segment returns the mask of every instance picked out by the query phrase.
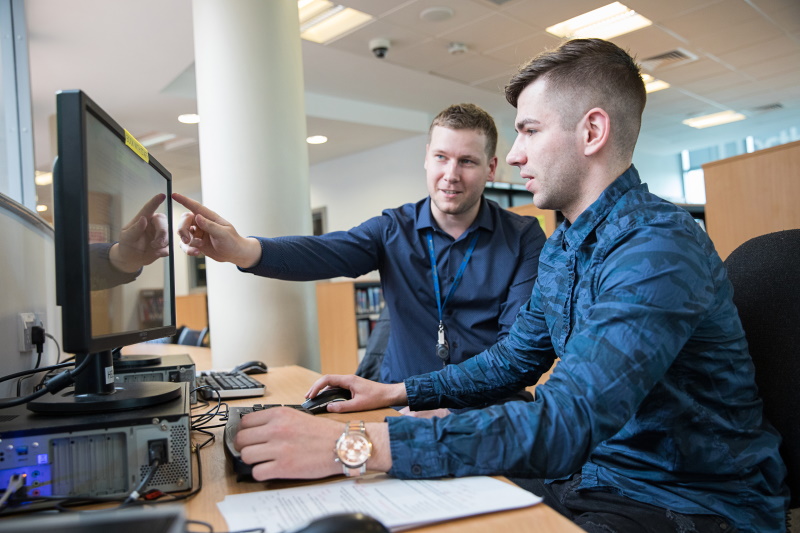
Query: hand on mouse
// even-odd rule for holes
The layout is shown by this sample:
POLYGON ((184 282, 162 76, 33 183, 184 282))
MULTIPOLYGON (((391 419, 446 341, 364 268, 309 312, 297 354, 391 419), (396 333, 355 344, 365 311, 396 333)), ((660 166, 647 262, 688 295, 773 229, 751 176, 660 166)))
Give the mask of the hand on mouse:
POLYGON ((407 404, 407 398, 404 383, 390 384, 384 384, 372 381, 353 375, 325 375, 314 383, 306 394, 306 398, 313 398, 326 387, 342 387, 350 390, 353 399, 328 404, 327 408, 328 412, 340 413, 370 410, 380 408, 407 404))
MULTIPOLYGON (((243 417, 234 444, 236 449, 240 451, 242 460, 249 464, 253 464, 252 475, 254 479, 261 481, 269 479, 315 479, 342 473, 342 465, 334 460, 333 449, 345 426, 342 422, 323 417, 316 417, 291 408, 278 407, 250 413, 243 417)), ((367 464, 369 470, 386 472, 392 467, 387 423, 366 423, 367 434, 373 445, 373 452, 367 464)))

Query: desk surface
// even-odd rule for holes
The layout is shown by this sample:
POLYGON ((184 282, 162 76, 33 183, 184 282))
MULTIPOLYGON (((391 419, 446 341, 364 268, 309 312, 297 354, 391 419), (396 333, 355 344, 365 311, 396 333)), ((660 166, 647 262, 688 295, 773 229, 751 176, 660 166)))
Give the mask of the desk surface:
MULTIPOLYGON (((217 437, 215 442, 200 451, 203 479, 203 489, 186 504, 187 517, 212 524, 215 531, 227 531, 228 527, 216 505, 227 495, 266 490, 273 488, 283 488, 322 481, 298 482, 237 482, 224 454, 222 439, 222 428, 215 430, 217 437)), ((503 530, 517 532, 545 533, 554 532, 578 533, 582 530, 544 504, 539 504, 528 508, 495 513, 451 521, 415 529, 415 532, 437 532, 482 533, 492 530, 503 530)), ((266 384, 267 396, 226 402, 231 406, 264 403, 296 404, 302 402, 304 394, 319 374, 313 371, 297 366, 269 368, 269 373, 255 376, 266 384)), ((189 353, 198 369, 207 369, 211 365, 210 349, 173 345, 147 344, 126 349, 123 353, 147 353, 170 354, 189 353)), ((359 418, 368 421, 381 421, 387 416, 398 416, 392 408, 359 413, 359 418)), ((353 418, 353 413, 319 415, 345 421, 353 418)), ((342 475, 328 480, 344 479, 342 475)), ((197 437, 194 442, 201 442, 201 438, 197 437)))

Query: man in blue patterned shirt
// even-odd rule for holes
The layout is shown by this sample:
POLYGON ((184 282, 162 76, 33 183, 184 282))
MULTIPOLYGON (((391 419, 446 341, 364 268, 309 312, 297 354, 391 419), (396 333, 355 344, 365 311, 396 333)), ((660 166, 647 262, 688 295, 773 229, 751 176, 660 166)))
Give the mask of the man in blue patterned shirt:
MULTIPOLYGON (((710 240, 687 212, 649 193, 631 162, 646 97, 638 67, 630 56, 611 42, 580 38, 536 57, 513 77, 506 90, 507 100, 517 108, 517 138, 506 160, 519 168, 537 207, 562 210, 567 220, 546 242, 530 302, 522 308, 507 338, 467 362, 389 386, 351 376, 324 376, 311 387, 309 397, 329 385, 349 387, 354 398, 329 406, 331 412, 359 411, 387 405, 407 404, 413 409, 480 405, 521 386, 532 384, 560 358, 548 382, 537 388, 535 403, 509 403, 439 419, 388 418, 385 423, 366 424, 366 435, 374 444, 365 466, 403 479, 500 473, 522 479, 556 509, 589 532, 781 532, 789 493, 784 483, 786 471, 778 452, 780 437, 763 417, 750 356, 724 267, 710 240)), ((342 424, 282 410, 245 416, 237 445, 258 479, 331 476, 341 467, 330 454, 342 424), (286 451, 290 442, 299 452, 286 451)))

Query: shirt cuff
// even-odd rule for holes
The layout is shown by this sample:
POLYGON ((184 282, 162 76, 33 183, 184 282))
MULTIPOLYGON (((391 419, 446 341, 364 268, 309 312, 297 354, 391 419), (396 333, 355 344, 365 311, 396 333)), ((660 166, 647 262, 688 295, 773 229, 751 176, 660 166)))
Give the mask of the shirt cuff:
POLYGON ((450 475, 436 443, 436 438, 433 419, 422 419, 405 416, 385 418, 388 425, 392 462, 392 467, 388 474, 399 479, 419 479, 444 477, 450 475))

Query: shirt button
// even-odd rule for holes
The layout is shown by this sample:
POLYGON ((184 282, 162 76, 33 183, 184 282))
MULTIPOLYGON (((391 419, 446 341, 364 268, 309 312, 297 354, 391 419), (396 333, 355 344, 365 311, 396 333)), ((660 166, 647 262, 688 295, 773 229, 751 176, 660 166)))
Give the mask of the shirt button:
POLYGON ((414 464, 411 469, 412 474, 417 475, 421 475, 422 473, 422 468, 420 465, 414 464))
POLYGON ((455 278, 452 276, 450 278, 450 282, 453 282, 455 278))

